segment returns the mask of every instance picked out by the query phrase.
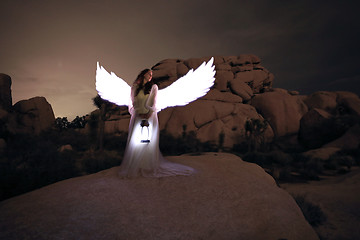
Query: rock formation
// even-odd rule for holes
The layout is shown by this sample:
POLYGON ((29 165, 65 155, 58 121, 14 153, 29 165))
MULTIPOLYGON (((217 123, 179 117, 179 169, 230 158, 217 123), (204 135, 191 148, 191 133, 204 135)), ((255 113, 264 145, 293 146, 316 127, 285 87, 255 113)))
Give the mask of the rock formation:
MULTIPOLYGON (((204 97, 186 106, 166 109, 159 113, 159 117, 160 129, 169 133, 176 137, 181 136, 184 130, 187 132, 194 131, 198 139, 205 141, 210 141, 216 144, 218 143, 220 134, 224 134, 224 147, 231 147, 235 144, 245 140, 244 133, 244 125, 246 121, 251 118, 264 120, 263 118, 256 110, 253 106, 244 103, 248 102, 255 94, 267 91, 271 88, 274 77, 270 72, 260 65, 260 59, 254 55, 239 55, 241 56, 220 57, 215 57, 214 60, 216 71, 216 78, 214 86, 204 97)), ((154 65, 153 70, 153 81, 158 84, 160 89, 168 86, 191 69, 195 69, 202 63, 209 60, 209 57, 205 58, 194 58, 185 60, 177 59, 166 59, 154 65)), ((124 115, 113 118, 105 123, 105 132, 112 133, 122 130, 127 130, 127 126, 120 126, 129 122, 128 116, 124 115)), ((272 139, 273 132, 270 126, 266 133, 267 139, 272 139)))
POLYGON ((21 133, 38 134, 42 131, 48 129, 53 126, 55 121, 55 117, 51 106, 44 97, 36 97, 26 100, 22 100, 16 103, 13 107, 13 111, 9 118, 8 127, 9 131, 15 133, 21 133))
POLYGON ((316 92, 304 98, 304 103, 308 106, 309 110, 302 118, 300 122, 299 138, 302 143, 309 148, 318 148, 339 138, 353 126, 360 123, 360 99, 356 94, 349 92, 335 92, 319 91, 321 92, 316 92))
POLYGON ((17 197, 0 202, 0 239, 143 239, 290 239, 318 239, 316 233, 306 221, 301 211, 291 196, 276 185, 274 180, 257 165, 244 162, 234 155, 208 153, 202 156, 181 156, 168 158, 169 160, 185 164, 197 169, 198 173, 192 176, 183 177, 153 178, 119 179, 117 175, 118 167, 113 168, 91 175, 65 180, 17 197))
MULTIPOLYGON (((224 135, 224 147, 230 148, 245 141, 245 122, 250 118, 264 120, 270 123, 264 137, 269 141, 277 138, 298 135, 303 145, 312 149, 317 148, 336 139, 346 132, 350 127, 359 122, 360 112, 360 98, 355 94, 348 92, 332 92, 320 91, 307 96, 299 95, 298 91, 290 91, 278 88, 271 88, 275 76, 263 67, 259 58, 254 55, 242 55, 238 56, 219 56, 214 58, 216 73, 215 85, 204 97, 183 107, 176 107, 163 110, 159 114, 160 129, 176 137, 181 136, 185 130, 187 132, 194 131, 198 139, 218 143, 220 134, 224 135)), ((185 60, 179 59, 167 59, 153 65, 153 81, 157 83, 160 89, 170 85, 174 81, 188 72, 191 68, 196 69, 203 61, 208 61, 209 57, 204 58, 193 58, 185 60)), ((129 119, 126 109, 119 114, 114 115, 105 123, 105 132, 114 133, 127 130, 129 119)))
MULTIPOLYGON (((274 77, 273 74, 260 65, 260 58, 254 55, 240 55, 238 56, 220 56, 214 57, 214 61, 216 72, 214 88, 222 92, 234 92, 245 100, 249 100, 253 94, 263 92, 270 88, 271 88, 274 77)), ((193 58, 185 60, 179 59, 167 59, 160 62, 153 66, 153 79, 158 84, 160 89, 171 84, 173 82, 180 77, 184 75, 191 69, 196 69, 202 63, 209 60, 210 56, 205 58, 193 58)))
POLYGON ((251 105, 255 107, 262 116, 267 119, 274 132, 275 136, 278 137, 285 136, 289 134, 296 134, 299 130, 300 124, 300 120, 307 111, 308 109, 302 100, 297 96, 291 95, 287 92, 276 90, 275 91, 258 94, 251 99, 251 105))
MULTIPOLYGON (((250 119, 258 119, 269 123, 264 137, 268 141, 289 136, 299 136, 300 143, 310 149, 316 149, 335 140, 340 137, 352 127, 360 122, 360 99, 355 93, 337 91, 337 92, 320 91, 307 96, 302 96, 297 92, 272 87, 274 75, 262 66, 260 58, 252 54, 235 56, 215 56, 214 61, 216 72, 215 86, 204 97, 183 107, 168 108, 159 113, 160 128, 176 137, 181 136, 185 132, 193 131, 198 139, 218 144, 220 136, 224 136, 224 148, 230 148, 245 141, 245 122, 250 119)), ((54 122, 54 116, 50 104, 43 98, 38 97, 22 101, 11 107, 11 78, 4 74, 0 74, 0 122, 7 127, 6 131, 33 133, 38 133, 47 128, 54 122)), ((196 69, 203 61, 208 61, 210 57, 205 58, 177 59, 168 59, 161 61, 153 66, 153 81, 158 84, 160 89, 168 86, 191 69, 196 69)), ((121 108, 120 112, 111 116, 105 123, 105 133, 128 132, 129 115, 126 108, 121 108)))
POLYGON ((3 134, 7 132, 14 133, 18 133, 39 134, 40 132, 49 128, 54 125, 55 117, 51 106, 44 97, 36 97, 26 100, 22 100, 18 102, 12 107, 11 86, 11 80, 10 76, 4 74, 0 74, 0 139, 4 138, 3 134))

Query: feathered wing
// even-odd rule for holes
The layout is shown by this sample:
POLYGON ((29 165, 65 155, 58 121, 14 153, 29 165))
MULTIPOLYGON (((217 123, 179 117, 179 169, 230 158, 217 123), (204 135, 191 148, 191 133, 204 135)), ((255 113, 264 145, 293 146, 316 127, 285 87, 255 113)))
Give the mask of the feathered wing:
POLYGON ((122 79, 112 72, 109 74, 103 67, 99 65, 99 62, 97 62, 96 79, 96 89, 103 100, 107 100, 120 106, 126 105, 127 107, 130 103, 131 95, 131 87, 122 79))
POLYGON ((205 95, 214 84, 215 68, 213 65, 213 56, 207 63, 203 62, 195 71, 192 69, 185 75, 167 87, 158 91, 157 97, 156 106, 158 112, 168 107, 179 106, 183 106, 205 95))

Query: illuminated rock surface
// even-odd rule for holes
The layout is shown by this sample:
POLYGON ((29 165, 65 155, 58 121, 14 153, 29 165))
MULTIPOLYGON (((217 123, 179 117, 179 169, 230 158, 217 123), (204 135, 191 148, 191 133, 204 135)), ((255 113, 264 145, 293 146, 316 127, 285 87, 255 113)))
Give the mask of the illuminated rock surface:
POLYGON ((244 162, 234 155, 221 153, 207 153, 206 155, 169 157, 171 161, 182 163, 198 170, 197 175, 155 179, 151 178, 142 178, 122 180, 117 177, 117 167, 94 174, 62 181, 29 193, 0 202, 0 239, 187 239, 272 239, 308 239, 318 239, 317 235, 307 222, 292 197, 285 191, 277 186, 272 178, 257 165, 244 162))

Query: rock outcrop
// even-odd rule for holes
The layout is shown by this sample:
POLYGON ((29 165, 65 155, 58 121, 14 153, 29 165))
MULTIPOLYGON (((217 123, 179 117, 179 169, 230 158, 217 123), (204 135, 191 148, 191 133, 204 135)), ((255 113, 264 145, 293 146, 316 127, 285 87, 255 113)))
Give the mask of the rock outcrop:
MULTIPOLYGON (((186 126, 186 131, 194 131, 198 139, 202 141, 210 141, 217 144, 219 140, 219 135, 224 133, 224 147, 231 147, 236 143, 240 141, 245 141, 244 134, 245 121, 251 118, 264 120, 263 119, 252 106, 246 104, 226 102, 210 100, 198 100, 184 107, 170 108, 159 114, 160 124, 160 128, 173 135, 179 137, 185 129, 178 126, 186 126)), ((266 134, 271 138, 273 135, 271 128, 269 128, 266 134)))
MULTIPOLYGON (((299 95, 300 92, 271 87, 275 76, 262 66, 257 56, 249 54, 236 56, 218 56, 214 58, 216 73, 215 85, 204 97, 183 107, 176 107, 163 110, 159 114, 160 129, 176 137, 180 136, 185 132, 193 131, 198 139, 202 141, 210 141, 217 145, 220 135, 224 137, 223 147, 230 148, 245 141, 245 122, 251 118, 269 122, 268 128, 265 133, 265 139, 269 141, 280 138, 298 135, 301 144, 307 148, 314 149, 330 142, 341 136, 352 126, 357 123, 360 116, 360 99, 355 93, 338 91, 334 92, 320 91, 307 96, 299 95)), ((209 60, 209 56, 205 58, 193 58, 185 60, 179 59, 167 59, 153 65, 153 81, 158 84, 160 89, 168 86, 180 77, 187 73, 191 68, 195 69, 202 63, 209 60)), ((125 110, 111 117, 105 124, 105 133, 127 132, 129 120, 129 116, 125 110)))
POLYGON ((53 126, 55 121, 55 117, 51 106, 44 97, 36 97, 26 100, 22 100, 16 103, 13 107, 13 113, 9 115, 10 120, 8 124, 9 131, 15 133, 21 133, 38 134, 42 131, 48 129, 53 126))
MULTIPOLYGON (((220 134, 224 134, 224 141, 223 146, 231 148, 235 144, 245 141, 245 131, 244 127, 246 120, 253 118, 263 120, 263 117, 258 113, 254 107, 246 103, 250 101, 254 94, 267 91, 271 88, 274 77, 270 72, 260 65, 260 59, 254 55, 239 55, 241 56, 219 57, 215 57, 214 62, 216 70, 216 78, 214 86, 204 97, 183 107, 168 108, 159 113, 159 117, 160 129, 165 131, 176 137, 181 136, 184 131, 189 132, 194 131, 197 138, 203 141, 210 141, 215 144, 218 143, 220 134)), ((177 59, 166 59, 153 66, 153 81, 158 84, 160 89, 168 86, 180 77, 186 74, 191 68, 195 69, 202 63, 209 60, 209 57, 205 58, 194 58, 185 60, 177 59)), ((121 131, 127 131, 127 125, 129 121, 129 116, 119 114, 111 118, 105 125, 105 132, 114 133, 121 131)), ((272 139, 274 135, 270 126, 266 132, 266 139, 272 139)))
POLYGON ((9 133, 17 133, 38 134, 42 131, 47 129, 54 125, 55 119, 54 113, 51 106, 44 97, 36 97, 26 100, 22 100, 18 102, 13 106, 12 104, 11 87, 12 82, 11 77, 5 74, 0 73, 0 138, 2 138, 9 133))
POLYGON ((170 177, 157 179, 151 178, 121 179, 117 177, 118 167, 113 168, 91 175, 65 180, 17 197, 0 202, 0 239, 148 239, 293 239, 318 239, 316 233, 306 221, 295 201, 287 192, 277 186, 274 180, 257 165, 244 162, 234 155, 209 153, 202 156, 181 156, 168 158, 169 160, 188 165, 199 171, 193 176, 170 177))
POLYGON ((343 135, 353 126, 359 123, 360 117, 360 99, 356 94, 349 92, 332 92, 320 91, 303 98, 304 103, 308 106, 309 110, 301 119, 299 133, 298 132, 299 138, 303 145, 311 149, 318 148, 330 142, 334 141, 343 135))
POLYGON ((276 137, 285 136, 291 134, 296 134, 299 130, 300 124, 300 120, 307 111, 308 109, 304 102, 297 96, 290 95, 286 90, 286 92, 277 90, 279 91, 268 92, 261 94, 257 94, 251 101, 251 105, 255 107, 258 111, 270 124, 274 132, 276 137))
MULTIPOLYGON (((232 91, 247 100, 255 93, 263 92, 271 88, 274 77, 275 76, 262 66, 261 67, 260 60, 257 56, 249 54, 250 55, 228 56, 218 56, 214 57, 214 61, 216 72, 215 89, 224 92, 228 92, 232 91)), ((153 78, 160 88, 166 87, 180 77, 186 74, 191 69, 196 69, 202 63, 209 60, 210 56, 203 58, 193 58, 185 60, 179 59, 167 59, 160 62, 153 66, 153 78)))
POLYGON ((324 145, 324 147, 334 147, 344 149, 355 149, 360 148, 360 126, 358 123, 350 128, 340 137, 324 145))
POLYGON ((6 132, 16 134, 38 134, 43 131, 48 129, 53 126, 55 121, 55 117, 51 106, 44 97, 36 97, 26 100, 22 100, 17 103, 7 111, 0 109, 0 121, 1 125, 0 132, 1 134, 6 132))

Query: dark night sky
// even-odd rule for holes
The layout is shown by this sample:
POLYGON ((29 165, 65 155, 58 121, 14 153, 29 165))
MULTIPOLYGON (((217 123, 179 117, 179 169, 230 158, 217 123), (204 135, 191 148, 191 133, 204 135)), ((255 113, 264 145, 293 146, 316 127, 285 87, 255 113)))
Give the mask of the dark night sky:
POLYGON ((56 116, 67 116, 70 120, 77 115, 81 116, 88 113, 95 108, 90 99, 96 95, 94 83, 97 60, 108 70, 113 71, 126 80, 131 83, 140 70, 149 67, 166 58, 186 58, 225 55, 254 54, 262 58, 262 65, 275 75, 274 86, 291 90, 298 90, 302 95, 321 90, 345 90, 360 93, 360 62, 359 58, 360 22, 357 5, 357 1, 321 1, 262 0, 258 1, 164 0, 143 1, 131 0, 104 1, 82 0, 75 1, 65 0, 58 1, 48 0, 29 1, 11 0, 0 0, 0 72, 10 75, 13 81, 12 89, 13 103, 36 96, 45 96, 52 106, 56 116))

